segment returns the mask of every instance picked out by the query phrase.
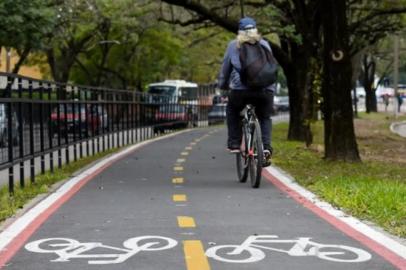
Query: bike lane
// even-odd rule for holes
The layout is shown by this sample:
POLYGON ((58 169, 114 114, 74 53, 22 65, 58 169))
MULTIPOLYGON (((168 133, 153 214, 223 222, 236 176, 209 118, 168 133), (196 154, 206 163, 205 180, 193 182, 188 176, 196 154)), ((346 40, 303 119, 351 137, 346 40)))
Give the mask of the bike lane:
POLYGON ((115 163, 94 177, 48 218, 25 242, 30 244, 22 247, 6 265, 4 269, 177 269, 199 270, 214 269, 221 270, 238 269, 402 269, 389 263, 366 246, 345 234, 291 198, 292 194, 285 193, 264 179, 260 189, 251 189, 248 183, 244 184, 236 182, 235 157, 226 153, 224 146, 225 130, 209 129, 200 129, 163 139, 144 146, 115 163), (245 248, 238 254, 227 253, 246 242, 245 248), (347 262, 358 258, 359 262, 347 262), (209 258, 204 256, 205 250, 209 258), (50 238, 54 240, 42 241, 50 238))

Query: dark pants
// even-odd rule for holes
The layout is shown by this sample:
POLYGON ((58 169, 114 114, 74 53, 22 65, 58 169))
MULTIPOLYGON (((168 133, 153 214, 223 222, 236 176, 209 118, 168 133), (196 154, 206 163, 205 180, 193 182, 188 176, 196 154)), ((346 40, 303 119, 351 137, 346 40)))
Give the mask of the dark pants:
POLYGON ((267 91, 231 90, 229 94, 229 98, 227 108, 228 145, 230 147, 240 145, 242 136, 241 119, 240 113, 247 104, 251 104, 255 107, 255 111, 261 126, 262 138, 265 149, 270 149, 271 145, 271 134, 272 130, 271 120, 271 116, 273 105, 273 92, 267 91))

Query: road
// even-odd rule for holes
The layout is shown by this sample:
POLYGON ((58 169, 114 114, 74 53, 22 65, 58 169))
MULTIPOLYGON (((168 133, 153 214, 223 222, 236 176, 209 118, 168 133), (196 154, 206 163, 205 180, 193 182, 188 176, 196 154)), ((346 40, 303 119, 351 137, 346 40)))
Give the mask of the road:
POLYGON ((289 189, 280 188, 275 179, 266 172, 260 189, 251 189, 248 183, 237 183, 235 168, 235 157, 225 152, 225 128, 215 128, 196 129, 160 139, 114 157, 74 178, 55 193, 10 226, 0 236, 0 244, 3 248, 0 258, 0 263, 6 263, 3 269, 13 270, 124 269, 206 270, 211 269, 224 270, 253 269, 257 270, 282 269, 346 269, 403 269, 404 258, 393 256, 367 237, 357 237, 358 234, 332 218, 323 217, 316 208, 305 203, 289 189))
MULTIPOLYGON (((153 136, 153 127, 148 126, 136 129, 132 129, 129 134, 127 131, 120 131, 112 133, 109 135, 104 135, 104 144, 106 147, 109 143, 117 148, 117 145, 122 146, 126 144, 128 137, 131 138, 131 131, 133 139, 138 141, 144 138, 149 138, 153 136)), ((103 148, 103 140, 101 137, 98 141, 90 139, 86 142, 82 143, 83 156, 92 155, 93 152, 98 152, 98 147, 103 148), (89 149, 89 153, 87 153, 87 149, 89 149)), ((34 131, 34 152, 40 152, 40 137, 39 126, 35 126, 34 131)), ((7 184, 9 180, 9 173, 8 169, 0 170, 0 187, 7 184)), ((288 121, 289 114, 283 113, 273 116, 272 117, 273 123, 288 121)), ((8 148, 4 147, 0 148, 0 164, 6 163, 8 160, 8 148)), ((29 131, 25 130, 24 153, 26 154, 30 153, 29 140, 30 142, 29 131)), ((34 163, 35 176, 41 173, 41 157, 36 157, 34 163)), ((28 160, 24 162, 24 171, 25 181, 29 181, 30 171, 30 161, 28 160)), ((20 181, 20 164, 14 166, 14 182, 16 183, 20 181)), ((45 167, 44 165, 45 172, 50 169, 50 155, 46 154, 44 158, 45 167)), ((73 146, 69 146, 69 154, 70 160, 74 160, 74 156, 75 150, 73 146)), ((66 157, 65 150, 61 150, 61 165, 66 164, 66 157)), ((13 146, 14 157, 19 156, 20 146, 13 146)), ((56 167, 58 162, 58 152, 54 151, 54 167, 56 167)), ((80 157, 80 144, 77 144, 76 151, 77 157, 80 157)), ((207 126, 207 122, 204 121, 199 122, 199 126, 207 126)), ((56 136, 53 140, 53 145, 57 147, 58 143, 56 136)), ((45 150, 49 146, 47 136, 45 139, 45 150)), ((72 134, 69 134, 68 139, 69 142, 73 142, 73 138, 72 134)), ((65 141, 65 137, 61 138, 61 142, 63 145, 65 141)), ((47 130, 45 127, 44 134, 47 134, 47 130)))

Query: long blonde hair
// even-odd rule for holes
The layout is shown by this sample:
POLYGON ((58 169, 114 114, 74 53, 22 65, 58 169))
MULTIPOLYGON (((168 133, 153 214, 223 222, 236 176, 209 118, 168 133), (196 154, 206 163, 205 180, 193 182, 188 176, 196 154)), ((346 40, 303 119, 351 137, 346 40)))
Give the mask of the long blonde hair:
POLYGON ((238 31, 237 40, 237 47, 240 48, 243 43, 247 42, 253 44, 260 41, 261 40, 261 36, 258 32, 256 28, 252 28, 254 29, 244 30, 240 30, 238 31))

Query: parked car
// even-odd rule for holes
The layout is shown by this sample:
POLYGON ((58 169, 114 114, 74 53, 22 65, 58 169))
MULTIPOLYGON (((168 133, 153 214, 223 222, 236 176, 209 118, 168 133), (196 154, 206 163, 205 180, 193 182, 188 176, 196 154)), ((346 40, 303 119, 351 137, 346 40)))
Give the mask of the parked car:
POLYGON ((193 120, 193 114, 186 109, 186 106, 177 104, 167 104, 165 105, 161 105, 155 114, 155 120, 154 133, 162 132, 167 129, 171 129, 184 128, 188 126, 189 122, 193 120))
MULTIPOLYGON (((8 144, 8 119, 7 108, 6 104, 2 103, 1 105, 0 103, 0 147, 6 147, 8 144)), ((19 124, 16 112, 12 112, 12 135, 13 145, 18 145, 19 139, 18 133, 19 125, 19 124)))
POLYGON ((54 109, 51 115, 52 131, 54 135, 59 132, 63 135, 67 133, 77 133, 81 132, 90 136, 92 134, 96 134, 106 129, 108 124, 108 116, 106 111, 99 105, 87 105, 87 107, 84 105, 80 106, 80 103, 66 104, 66 114, 65 111, 65 104, 59 104, 59 106, 54 109), (59 109, 59 119, 58 116, 58 107, 59 109))
POLYGON ((211 125, 215 124, 224 123, 224 122, 226 118, 226 108, 227 104, 223 103, 218 103, 214 105, 213 105, 209 113, 208 114, 208 124, 211 125))
POLYGON ((275 96, 274 99, 274 110, 276 113, 279 112, 285 112, 289 111, 289 97, 287 96, 275 96))
POLYGON ((103 106, 99 105, 91 105, 92 110, 92 114, 94 117, 98 117, 99 119, 100 128, 103 130, 107 130, 108 128, 108 116, 107 112, 103 106))

